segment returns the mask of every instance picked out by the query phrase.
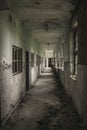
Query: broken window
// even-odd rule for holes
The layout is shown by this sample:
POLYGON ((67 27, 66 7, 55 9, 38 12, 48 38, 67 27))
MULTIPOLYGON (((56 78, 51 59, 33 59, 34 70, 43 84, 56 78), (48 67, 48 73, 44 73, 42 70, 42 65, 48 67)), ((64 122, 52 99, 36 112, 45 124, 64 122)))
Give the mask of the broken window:
POLYGON ((18 47, 14 46, 12 48, 13 58, 12 56, 13 69, 13 74, 16 74, 22 72, 22 49, 18 47))

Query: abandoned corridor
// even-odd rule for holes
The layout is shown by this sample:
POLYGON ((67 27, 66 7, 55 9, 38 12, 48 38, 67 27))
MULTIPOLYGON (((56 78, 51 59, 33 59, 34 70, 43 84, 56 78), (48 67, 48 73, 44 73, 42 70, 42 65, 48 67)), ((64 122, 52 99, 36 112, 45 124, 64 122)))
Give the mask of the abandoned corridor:
POLYGON ((3 130, 85 130, 85 128, 83 128, 83 125, 81 120, 72 101, 71 97, 68 96, 64 90, 64 89, 59 79, 59 77, 54 74, 53 73, 51 69, 45 69, 44 71, 39 78, 32 87, 26 94, 15 111, 14 111, 12 115, 8 120, 3 128, 0 129, 3 130))
POLYGON ((9 130, 24 130, 27 128, 30 130, 37 129, 35 130, 44 129, 44 130, 49 129, 53 130, 58 129, 70 130, 71 129, 75 130, 86 129, 82 127, 87 125, 87 0, 0 0, 0 125, 6 125, 0 129, 9 130), (55 77, 48 69, 52 67, 55 73, 55 77), (13 110, 17 107, 16 111, 13 110))

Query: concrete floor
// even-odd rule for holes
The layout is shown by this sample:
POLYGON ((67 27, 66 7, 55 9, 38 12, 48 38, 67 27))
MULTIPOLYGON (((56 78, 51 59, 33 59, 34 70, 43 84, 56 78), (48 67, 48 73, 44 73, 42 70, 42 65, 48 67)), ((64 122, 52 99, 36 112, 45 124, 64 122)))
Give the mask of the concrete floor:
POLYGON ((34 85, 29 91, 19 105, 12 115, 1 130, 83 130, 87 129, 83 127, 82 122, 76 110, 71 98, 68 96, 67 95, 62 86, 59 80, 58 82, 57 80, 50 70, 45 70, 44 72, 34 85))

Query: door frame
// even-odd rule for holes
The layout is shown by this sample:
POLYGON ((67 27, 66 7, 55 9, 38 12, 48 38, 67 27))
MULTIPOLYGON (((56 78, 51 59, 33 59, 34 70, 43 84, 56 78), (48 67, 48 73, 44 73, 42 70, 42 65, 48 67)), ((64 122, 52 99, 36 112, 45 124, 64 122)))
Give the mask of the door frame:
POLYGON ((25 71, 26 75, 25 73, 26 86, 26 91, 30 90, 29 89, 29 51, 26 51, 25 54, 25 71))

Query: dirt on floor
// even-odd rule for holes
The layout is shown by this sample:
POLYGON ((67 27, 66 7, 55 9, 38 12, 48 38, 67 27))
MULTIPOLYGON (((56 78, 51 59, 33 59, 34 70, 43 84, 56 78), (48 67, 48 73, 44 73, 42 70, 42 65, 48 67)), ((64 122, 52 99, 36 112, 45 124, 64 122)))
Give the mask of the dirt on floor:
POLYGON ((9 118, 4 127, 0 128, 0 130, 40 130, 87 130, 86 126, 83 126, 83 123, 77 112, 74 104, 71 97, 68 95, 67 94, 62 85, 58 76, 56 80, 56 76, 51 73, 53 72, 48 72, 48 73, 45 71, 35 84, 32 89, 29 90, 24 98, 20 103, 19 105, 10 118, 9 118))
POLYGON ((36 130, 86 130, 86 127, 84 127, 81 119, 77 112, 71 97, 68 96, 65 91, 62 85, 60 87, 59 85, 55 87, 54 93, 57 97, 58 95, 58 101, 55 102, 57 103, 53 106, 52 106, 48 104, 46 104, 47 109, 48 111, 47 115, 44 116, 43 119, 38 122, 38 128, 37 126, 36 130))

